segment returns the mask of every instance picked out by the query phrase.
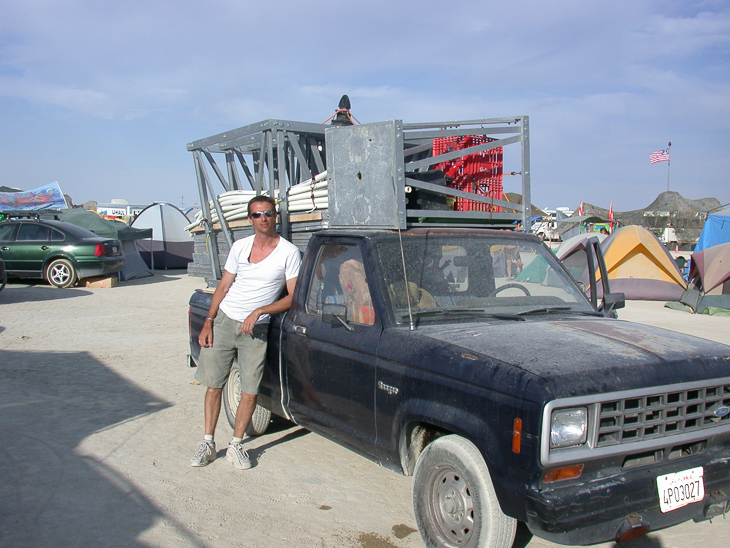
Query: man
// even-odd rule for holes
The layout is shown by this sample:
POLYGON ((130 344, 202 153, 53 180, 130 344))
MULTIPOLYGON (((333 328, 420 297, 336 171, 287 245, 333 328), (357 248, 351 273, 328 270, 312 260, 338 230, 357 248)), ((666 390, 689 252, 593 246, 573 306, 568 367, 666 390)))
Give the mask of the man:
POLYGON ((266 355, 269 316, 289 309, 301 261, 300 254, 296 247, 276 234, 276 209, 274 199, 259 195, 248 202, 248 217, 255 235, 234 242, 226 261, 221 279, 213 295, 210 307, 199 337, 201 348, 200 364, 196 373, 196 379, 207 387, 204 404, 205 418, 205 434, 190 462, 193 467, 205 466, 217 458, 214 435, 221 408, 222 390, 236 356, 240 371, 242 392, 236 415, 233 436, 226 453, 226 459, 238 469, 248 469, 253 465, 241 442, 255 408, 266 355), (287 291, 286 296, 277 300, 285 286, 287 291))

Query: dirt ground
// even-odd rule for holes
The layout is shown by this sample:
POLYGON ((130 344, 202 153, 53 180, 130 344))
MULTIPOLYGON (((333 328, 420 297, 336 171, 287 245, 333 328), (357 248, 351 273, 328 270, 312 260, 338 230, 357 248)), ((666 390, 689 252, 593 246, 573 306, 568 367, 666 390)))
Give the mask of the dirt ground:
MULTIPOLYGON (((187 368, 187 302, 194 289, 204 286, 202 279, 187 276, 183 271, 158 271, 154 277, 124 282, 115 288, 78 288, 58 290, 41 283, 9 283, 0 296, 0 546, 74 546, 319 547, 404 548, 423 546, 411 511, 410 478, 399 476, 322 438, 283 421, 276 421, 267 434, 246 442, 256 467, 238 472, 222 458, 200 470, 187 464, 202 433, 203 387, 193 384, 192 370, 187 368)), ((697 316, 662 308, 662 303, 630 303, 620 317, 730 342, 730 318, 697 316)), ((730 537, 729 521, 717 518, 713 523, 689 523, 636 540, 631 546, 657 548, 718 546, 718 539, 730 537)), ((542 548, 556 546, 520 531, 515 547, 542 548)), ((222 417, 217 437, 220 458, 232 432, 222 417)))

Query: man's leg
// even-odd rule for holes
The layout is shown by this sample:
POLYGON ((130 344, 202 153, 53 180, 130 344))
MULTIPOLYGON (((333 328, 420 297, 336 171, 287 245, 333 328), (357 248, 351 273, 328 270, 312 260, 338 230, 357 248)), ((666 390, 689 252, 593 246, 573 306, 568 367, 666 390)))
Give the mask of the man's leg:
POLYGON ((198 447, 196 452, 190 460, 191 466, 198 467, 202 467, 207 465, 216 459, 216 447, 214 439, 215 430, 220 412, 222 393, 222 388, 216 388, 208 387, 205 394, 204 403, 204 422, 205 434, 203 440, 198 443, 198 447))
POLYGON ((216 427, 219 417, 221 406, 223 388, 216 388, 208 387, 206 391, 204 403, 205 429, 205 435, 214 436, 216 427))
POLYGON ((242 439, 250 422, 257 403, 257 395, 246 394, 242 392, 240 401, 237 409, 233 434, 234 437, 242 439))
POLYGON ((190 460, 191 465, 196 467, 205 466, 216 459, 216 448, 214 440, 214 436, 220 413, 223 387, 236 354, 235 339, 238 328, 237 324, 221 313, 214 323, 215 338, 212 347, 202 348, 200 363, 195 376, 196 380, 207 387, 204 399, 204 426, 205 432, 204 439, 198 443, 198 448, 195 454, 190 460))
POLYGON ((257 395, 263 372, 266 355, 268 324, 254 326, 253 336, 241 335, 239 339, 238 353, 239 369, 241 381, 241 396, 236 413, 233 436, 225 458, 238 469, 247 469, 253 467, 249 457, 243 447, 242 439, 254 413, 257 402, 257 395))

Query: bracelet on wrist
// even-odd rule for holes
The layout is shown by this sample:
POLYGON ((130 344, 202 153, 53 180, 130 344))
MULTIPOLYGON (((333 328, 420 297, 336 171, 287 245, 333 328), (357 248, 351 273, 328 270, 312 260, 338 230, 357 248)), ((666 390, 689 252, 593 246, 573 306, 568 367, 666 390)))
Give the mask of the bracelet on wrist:
POLYGON ((207 320, 213 321, 214 319, 214 317, 206 317, 206 319, 204 320, 209 321, 207 320))

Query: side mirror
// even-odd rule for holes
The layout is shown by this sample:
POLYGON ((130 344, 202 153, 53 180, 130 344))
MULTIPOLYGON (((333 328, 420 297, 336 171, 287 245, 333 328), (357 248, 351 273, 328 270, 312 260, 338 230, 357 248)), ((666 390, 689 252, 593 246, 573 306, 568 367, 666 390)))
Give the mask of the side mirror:
POLYGON ((330 303, 326 304, 323 304, 322 315, 322 322, 329 324, 340 324, 345 327, 349 331, 353 331, 353 329, 347 322, 347 306, 343 304, 335 304, 330 303))
POLYGON ((625 293, 606 293, 603 298, 603 310, 605 314, 609 314, 612 310, 616 310, 625 307, 625 293))

